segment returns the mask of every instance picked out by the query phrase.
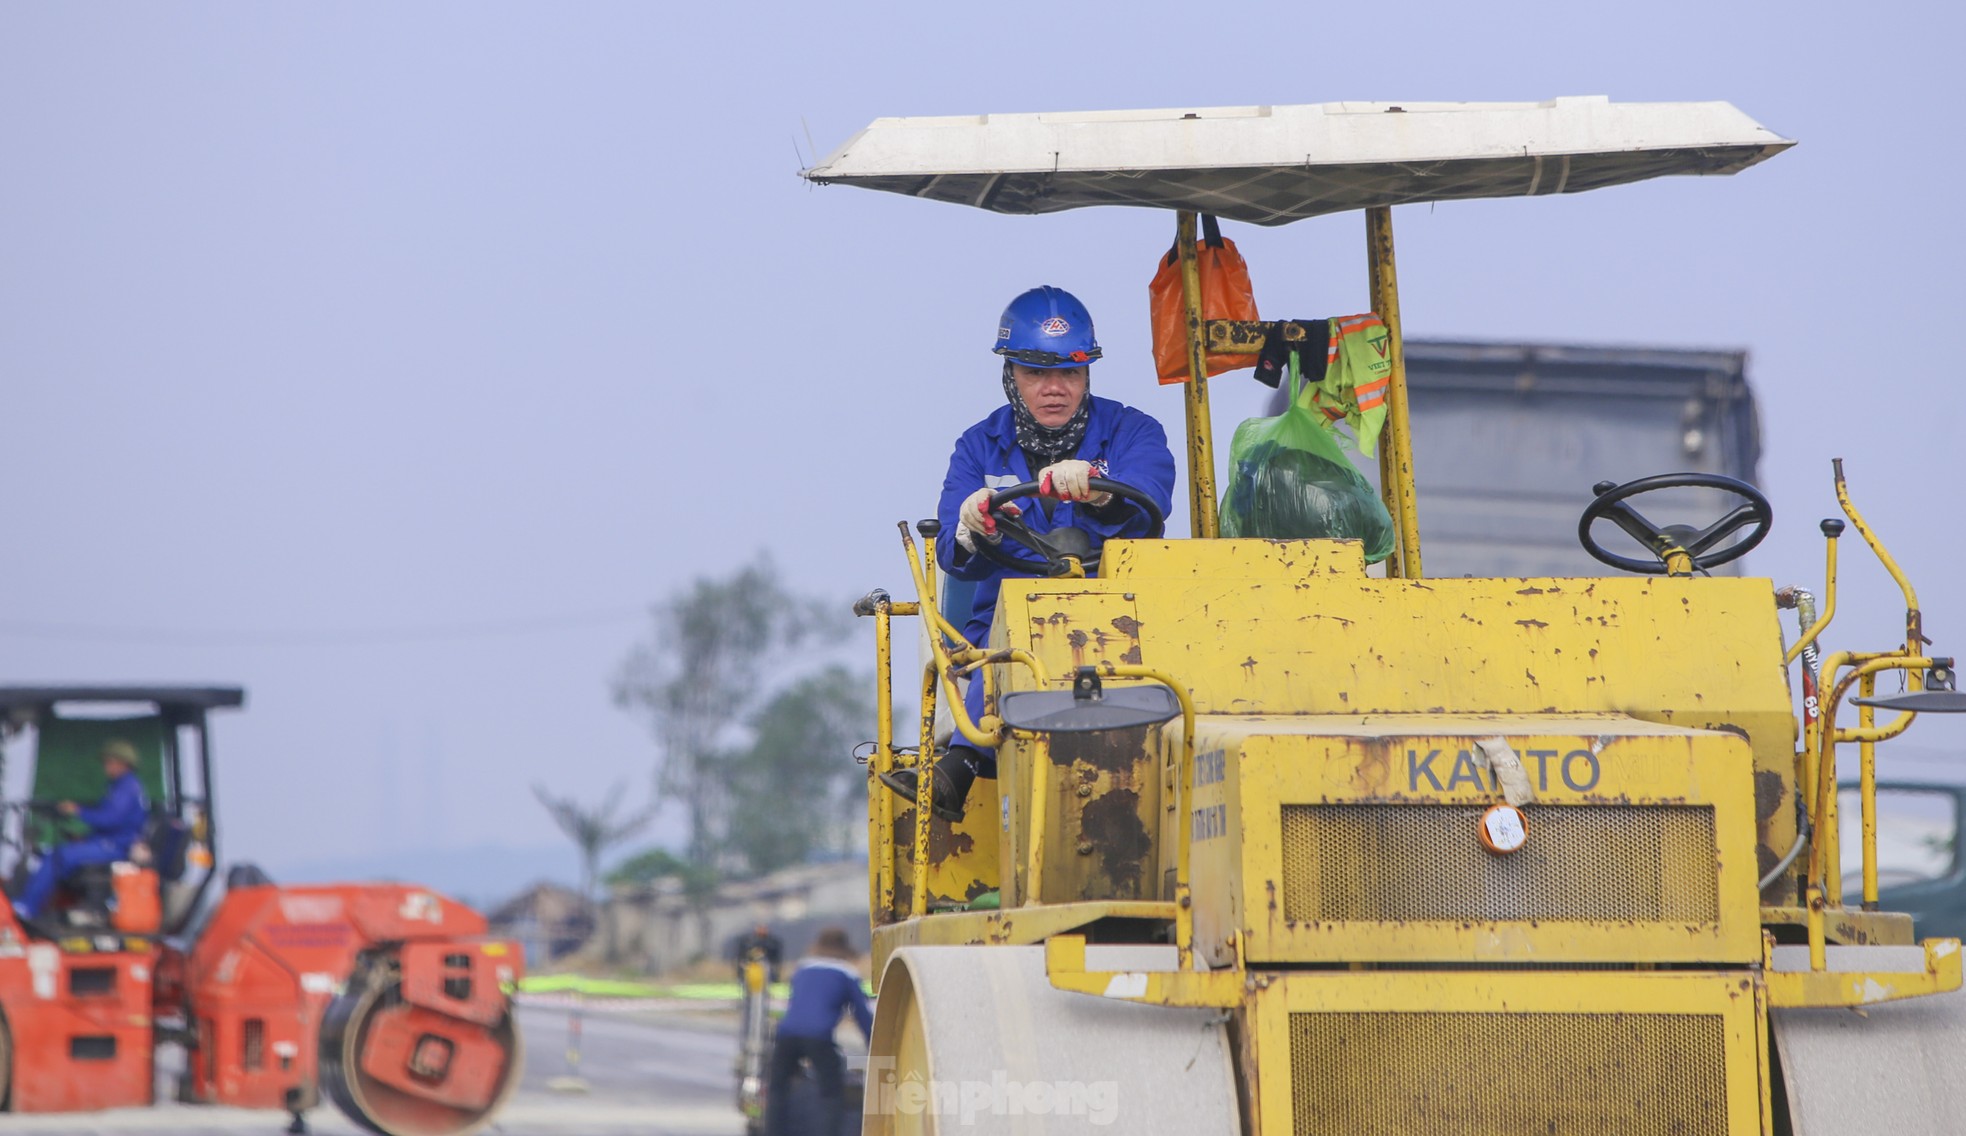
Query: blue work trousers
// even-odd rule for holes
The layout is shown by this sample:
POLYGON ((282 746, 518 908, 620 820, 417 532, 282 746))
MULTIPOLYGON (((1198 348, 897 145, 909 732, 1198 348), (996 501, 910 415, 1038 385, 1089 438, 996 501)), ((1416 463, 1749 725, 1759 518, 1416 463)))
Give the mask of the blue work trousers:
POLYGON ((62 879, 74 869, 89 865, 112 863, 122 858, 126 852, 113 837, 96 836, 73 841, 58 846, 41 860, 16 904, 30 918, 38 915, 62 879))

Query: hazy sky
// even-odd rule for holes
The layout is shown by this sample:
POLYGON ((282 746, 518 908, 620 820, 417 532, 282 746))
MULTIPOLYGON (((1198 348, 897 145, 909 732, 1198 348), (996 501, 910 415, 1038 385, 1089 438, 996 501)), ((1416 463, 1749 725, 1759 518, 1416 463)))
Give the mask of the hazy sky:
MULTIPOLYGON (((1037 282, 1067 286, 1091 305, 1106 351, 1094 388, 1179 422, 1179 388, 1154 388, 1148 370, 1146 281, 1172 233, 1169 215, 1115 209, 1022 219, 799 181, 796 172, 877 116, 1337 101, 1341 100, 1726 99, 1800 146, 1734 179, 1676 179, 1573 197, 1400 208, 1395 215, 1409 335, 1749 348, 1765 426, 1763 475, 1779 524, 1749 571, 1818 586, 1830 457, 1845 456, 1858 498, 1916 580, 1938 650, 1966 645, 1956 457, 1966 406, 1954 337, 1966 251, 1955 206, 1958 6, 1662 3, 1212 6, 1108 5, 359 4, 6 5, 0 8, 0 468, 7 536, 0 557, 0 681, 198 680, 245 684, 250 708, 218 724, 227 853, 280 867, 362 851, 557 844, 526 784, 538 778, 590 797, 626 776, 640 793, 653 749, 607 698, 607 677, 643 627, 637 612, 678 585, 768 550, 803 589, 840 598, 905 581, 891 524, 930 511, 954 434, 1001 402, 991 338, 1003 302, 1037 282)), ((1233 225, 1266 305, 1298 315, 1363 309, 1362 221, 1344 215, 1269 231, 1233 225)), ((1888 647, 1898 626, 1896 593, 1852 539, 1834 647, 1888 647)), ((1259 405, 1261 388, 1234 378, 1217 384, 1221 436, 1259 405)), ((1908 745, 1959 744, 1966 732, 1921 722, 1908 745)))

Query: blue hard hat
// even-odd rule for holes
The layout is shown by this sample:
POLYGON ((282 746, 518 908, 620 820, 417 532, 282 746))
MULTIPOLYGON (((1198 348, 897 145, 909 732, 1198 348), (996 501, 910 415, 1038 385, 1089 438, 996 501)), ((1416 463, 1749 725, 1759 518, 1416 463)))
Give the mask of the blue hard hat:
POLYGON ((1056 369, 1083 366, 1102 357, 1089 312, 1077 298, 1062 289, 1051 286, 1041 286, 1022 293, 1010 302, 1000 319, 994 353, 1035 368, 1056 369))

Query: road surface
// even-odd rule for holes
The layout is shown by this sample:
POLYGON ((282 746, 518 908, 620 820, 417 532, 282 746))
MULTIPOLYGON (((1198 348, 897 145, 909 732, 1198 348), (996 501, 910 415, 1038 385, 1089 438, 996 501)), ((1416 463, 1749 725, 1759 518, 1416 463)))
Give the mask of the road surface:
MULTIPOLYGON (((525 1007, 518 1012, 528 1056, 522 1085, 489 1133, 514 1136, 737 1136, 744 1131, 734 1101, 735 1017, 715 1015, 584 1015, 579 1075, 589 1088, 584 1094, 555 1091, 548 1083, 567 1076, 568 1011, 525 1007)), ((184 1136, 253 1133, 275 1136, 285 1131, 286 1114, 160 1103, 156 1108, 54 1116, 0 1115, 0 1133, 40 1136, 90 1136, 126 1133, 184 1136)), ((310 1130, 320 1136, 367 1136, 328 1102, 308 1114, 310 1130)), ((170 1090, 160 1087, 160 1100, 168 1100, 170 1090)))

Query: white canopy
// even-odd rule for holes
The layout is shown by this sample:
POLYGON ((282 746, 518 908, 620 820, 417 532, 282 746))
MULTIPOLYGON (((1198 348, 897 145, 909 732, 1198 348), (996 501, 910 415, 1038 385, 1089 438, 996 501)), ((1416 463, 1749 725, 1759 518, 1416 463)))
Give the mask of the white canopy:
POLYGON ((855 185, 1015 214, 1038 214, 1099 204, 1190 210, 1269 226, 1327 213, 1416 202, 1571 193, 1669 175, 1733 174, 1794 145, 1723 102, 1618 104, 1596 95, 1530 103, 1336 103, 1295 106, 878 119, 804 176, 815 183, 855 185))

